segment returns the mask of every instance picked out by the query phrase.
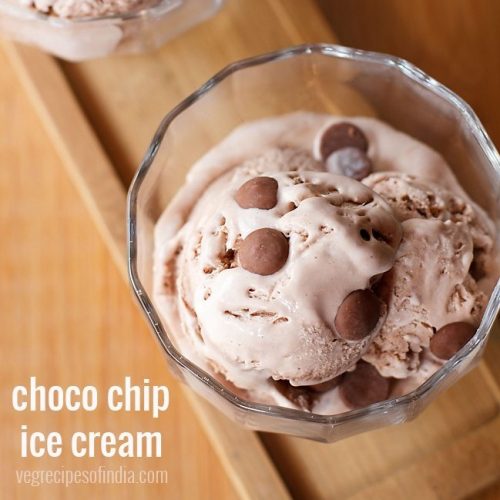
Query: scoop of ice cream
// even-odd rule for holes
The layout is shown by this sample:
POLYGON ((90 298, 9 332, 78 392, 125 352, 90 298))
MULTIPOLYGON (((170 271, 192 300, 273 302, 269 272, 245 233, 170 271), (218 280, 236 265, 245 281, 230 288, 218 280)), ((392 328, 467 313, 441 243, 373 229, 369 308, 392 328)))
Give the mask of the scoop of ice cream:
POLYGON ((394 172, 374 173, 362 181, 382 196, 389 204, 401 222, 412 218, 437 219, 444 221, 461 222, 466 224, 471 234, 475 250, 478 255, 482 252, 487 254, 491 252, 494 242, 494 227, 491 221, 482 210, 475 203, 436 184, 428 181, 423 181, 412 175, 394 172))
POLYGON ((438 219, 423 219, 415 218, 403 222, 403 238, 393 268, 379 283, 379 291, 388 304, 388 314, 384 324, 363 358, 375 366, 381 374, 388 377, 405 378, 418 371, 422 354, 429 346, 430 341, 437 329, 454 322, 469 321, 477 325, 480 320, 486 300, 469 271, 473 257, 473 240, 467 224, 463 222, 442 221, 438 219))
POLYGON ((253 391, 258 384, 267 385, 269 379, 285 380, 296 386, 317 384, 331 379, 353 365, 364 353, 383 322, 386 306, 369 290, 374 277, 391 268, 401 236, 400 226, 385 202, 371 190, 355 180, 323 172, 299 171, 278 172, 280 154, 267 152, 221 177, 208 188, 179 234, 166 261, 164 281, 173 293, 181 315, 184 332, 217 370, 238 387, 253 391), (265 192, 255 193, 259 186, 265 192), (254 175, 264 173, 264 179, 254 175))
POLYGON ((18 0, 21 4, 27 7, 31 7, 41 12, 54 15, 65 18, 92 17, 96 17, 133 12, 156 5, 161 0, 109 0, 105 1, 99 0, 18 0))
POLYGON ((477 286, 476 280, 485 275, 494 242, 494 229, 491 222, 477 205, 429 181, 423 181, 411 175, 394 172, 384 172, 370 175, 362 181, 377 192, 389 203, 398 219, 403 223, 403 238, 394 267, 383 279, 380 286, 384 291, 389 308, 386 322, 364 358, 375 366, 383 375, 399 378, 409 377, 419 369, 423 353, 429 346, 430 340, 438 329, 457 321, 467 321, 476 326, 479 322, 486 302, 486 296, 477 286))

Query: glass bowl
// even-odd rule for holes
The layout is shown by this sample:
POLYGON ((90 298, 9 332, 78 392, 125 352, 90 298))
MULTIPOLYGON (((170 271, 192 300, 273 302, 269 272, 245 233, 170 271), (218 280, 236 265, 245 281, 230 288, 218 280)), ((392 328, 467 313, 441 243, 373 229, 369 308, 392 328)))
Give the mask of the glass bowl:
POLYGON ((327 416, 246 401, 234 394, 180 353, 152 301, 153 231, 155 223, 184 179, 191 165, 208 150, 242 122, 299 110, 339 113, 345 115, 375 115, 438 150, 452 166, 456 176, 469 193, 499 225, 500 157, 475 114, 462 99, 406 61, 390 56, 332 45, 303 45, 237 62, 226 67, 165 116, 131 185, 128 198, 129 270, 131 285, 172 369, 178 377, 231 418, 250 429, 288 434, 326 442, 332 442, 363 431, 410 420, 422 411, 436 395, 457 381, 476 364, 482 353, 500 305, 500 280, 491 296, 480 326, 471 341, 420 387, 407 395, 337 415, 327 416))
POLYGON ((0 35, 16 41, 36 46, 49 53, 70 61, 79 61, 107 56, 111 54, 141 52, 159 47, 168 40, 214 14, 222 4, 223 0, 162 0, 155 6, 129 13, 98 17, 62 18, 52 15, 46 15, 33 9, 16 4, 16 0, 0 0, 0 35))

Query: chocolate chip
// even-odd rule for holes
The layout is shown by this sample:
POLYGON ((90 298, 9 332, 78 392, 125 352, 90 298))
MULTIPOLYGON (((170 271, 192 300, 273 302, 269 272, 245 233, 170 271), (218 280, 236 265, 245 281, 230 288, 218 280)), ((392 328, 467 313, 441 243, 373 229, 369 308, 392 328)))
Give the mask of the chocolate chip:
POLYGON ((333 174, 342 175, 352 178, 359 181, 371 174, 373 169, 372 162, 365 152, 355 147, 348 147, 337 150, 326 158, 326 167, 329 172, 333 174))
POLYGON ((252 232, 242 242, 238 252, 239 264, 245 269, 250 272, 261 275, 269 275, 274 273, 281 269, 286 262, 288 257, 289 249, 288 241, 282 233, 276 230, 268 228, 263 228, 252 232))
POLYGON ((249 180, 240 186, 234 197, 240 207, 246 209, 251 208, 266 209, 270 209, 276 206, 277 202, 277 197, 278 183, 275 178, 267 177, 256 177, 249 180))
POLYGON ((286 380, 271 380, 271 381, 279 392, 286 398, 300 408, 304 410, 311 411, 316 400, 317 396, 316 394, 305 387, 299 387, 293 386, 286 380))
POLYGON ((333 389, 339 385, 341 381, 342 377, 343 376, 338 376, 330 380, 320 383, 307 386, 308 388, 317 393, 323 393, 333 389))
POLYGON ((444 360, 448 360, 463 347, 474 335, 476 330, 474 326, 465 322, 454 322, 441 327, 430 340, 430 351, 437 357, 444 360))
POLYGON ((357 409, 365 407, 388 398, 390 389, 390 383, 389 379, 385 378, 371 365, 363 361, 359 361, 354 371, 345 373, 342 380, 339 390, 340 396, 345 403, 352 408, 357 409))
POLYGON ((370 238, 370 234, 366 229, 362 229, 359 231, 361 238, 365 241, 370 241, 371 237, 370 238))
POLYGON ((333 125, 326 129, 323 133, 320 140, 319 151, 322 160, 327 159, 333 152, 346 148, 356 148, 365 153, 368 149, 368 142, 366 136, 358 127, 351 123, 347 122, 342 122, 333 125))
POLYGON ((351 341, 360 341, 371 333, 384 313, 385 305, 371 290, 357 290, 350 293, 344 300, 338 309, 335 321, 335 327, 337 332, 343 339, 351 341))
POLYGON ((375 229, 373 229, 372 232, 373 237, 378 241, 382 241, 388 243, 389 243, 389 238, 387 238, 384 234, 379 231, 375 229))

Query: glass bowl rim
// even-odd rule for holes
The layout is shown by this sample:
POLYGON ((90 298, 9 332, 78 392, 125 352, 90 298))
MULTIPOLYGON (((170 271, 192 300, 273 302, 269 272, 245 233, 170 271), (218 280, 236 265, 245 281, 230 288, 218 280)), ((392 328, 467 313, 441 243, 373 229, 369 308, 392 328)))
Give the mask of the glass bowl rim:
POLYGON ((335 426, 374 414, 382 414, 409 406, 429 393, 462 364, 475 349, 486 340, 500 307, 500 278, 492 293, 480 324, 473 338, 435 373, 414 391, 399 397, 379 402, 363 408, 333 415, 321 415, 283 407, 252 402, 240 398, 230 391, 210 374, 187 359, 175 348, 163 326, 156 309, 143 286, 137 271, 137 246, 136 231, 138 195, 142 184, 151 166, 169 126, 176 117, 211 90, 216 85, 239 70, 297 56, 316 54, 337 58, 380 64, 397 70, 404 76, 443 98, 460 111, 462 118, 500 179, 500 156, 474 111, 462 98, 406 60, 390 55, 332 44, 303 44, 236 61, 226 66, 166 114, 159 126, 141 164, 130 185, 127 200, 128 266, 129 280, 138 301, 149 321, 157 338, 166 354, 182 369, 188 370, 195 378, 221 397, 232 406, 247 413, 258 414, 289 420, 335 426))
MULTIPOLYGON (((120 13, 97 16, 92 16, 69 18, 64 18, 53 15, 43 13, 31 8, 20 5, 13 5, 7 0, 0 0, 0 12, 4 5, 7 13, 15 12, 18 16, 30 21, 41 21, 55 27, 68 27, 77 25, 100 24, 101 22, 118 21, 127 21, 152 17, 156 18, 167 14, 181 5, 180 0, 160 0, 158 4, 126 13, 120 13)), ((219 3, 223 0, 215 0, 219 3)))

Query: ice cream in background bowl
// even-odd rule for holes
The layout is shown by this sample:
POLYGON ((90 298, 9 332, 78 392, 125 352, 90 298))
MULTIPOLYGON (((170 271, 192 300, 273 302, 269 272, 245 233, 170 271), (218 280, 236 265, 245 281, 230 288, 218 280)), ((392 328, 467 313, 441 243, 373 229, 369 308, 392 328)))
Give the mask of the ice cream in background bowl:
MULTIPOLYGON (((496 213, 477 204, 457 178, 454 168, 439 151, 385 119, 353 113, 373 105, 372 96, 363 94, 360 77, 371 64, 384 65, 376 56, 328 46, 306 46, 236 65, 217 76, 222 95, 211 96, 207 86, 165 120, 132 187, 130 198, 131 242, 139 243, 141 229, 148 234, 141 247, 132 245, 130 278, 168 355, 187 382, 225 412, 250 427, 329 441, 366 429, 407 420, 422 410, 434 395, 464 374, 477 360, 494 317, 493 288, 498 278, 496 213), (304 96, 285 92, 275 114, 266 112, 264 88, 276 93, 295 72, 294 91, 304 79, 304 96), (181 167, 187 177, 177 190, 168 185, 168 169, 181 167), (339 106, 335 95, 349 96, 356 81, 353 110, 339 106), (147 288, 138 287, 138 268, 147 269, 142 277, 147 288), (235 106, 222 99, 225 82, 235 106), (331 100, 325 98, 325 81, 331 85, 331 100), (221 119, 210 114, 221 103, 221 119), (200 121, 214 118, 213 130, 200 121), (141 183, 147 196, 140 200, 141 183), (194 152, 181 147, 192 143, 194 152)), ((408 83, 395 68, 393 80, 408 83)), ((429 112, 437 104, 425 96, 429 112)), ((382 84, 374 71, 373 84, 382 84)), ((498 166, 489 164, 495 176, 498 166)), ((404 98, 394 92, 393 100, 404 98)))
POLYGON ((172 38, 215 13, 221 5, 222 0, 110 0, 106 1, 92 0, 0 0, 0 35, 24 43, 37 46, 43 50, 70 61, 80 61, 108 56, 112 54, 137 53, 157 48, 172 38))
POLYGON ((94 0, 13 0, 26 7, 42 13, 64 18, 73 18, 98 17, 132 13, 158 5, 162 0, 110 0, 106 1, 94 0))

